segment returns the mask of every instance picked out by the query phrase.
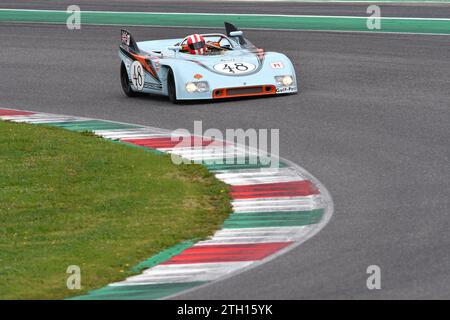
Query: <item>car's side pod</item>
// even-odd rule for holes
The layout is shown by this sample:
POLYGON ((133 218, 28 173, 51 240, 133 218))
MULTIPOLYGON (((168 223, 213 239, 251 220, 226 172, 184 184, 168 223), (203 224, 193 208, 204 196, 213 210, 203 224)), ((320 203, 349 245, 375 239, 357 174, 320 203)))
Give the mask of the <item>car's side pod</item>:
POLYGON ((126 30, 122 29, 121 32, 121 44, 126 47, 129 51, 132 51, 136 53, 139 53, 140 50, 139 49, 136 42, 131 34, 126 30))

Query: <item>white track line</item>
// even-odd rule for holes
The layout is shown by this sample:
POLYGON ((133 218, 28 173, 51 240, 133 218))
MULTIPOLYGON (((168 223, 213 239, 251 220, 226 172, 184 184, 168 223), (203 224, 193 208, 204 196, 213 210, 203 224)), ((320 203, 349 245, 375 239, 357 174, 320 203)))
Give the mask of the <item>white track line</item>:
POLYGON ((238 270, 246 267, 250 265, 252 261, 247 262, 234 262, 212 263, 181 264, 165 265, 159 265, 152 268, 145 270, 142 274, 128 278, 124 281, 112 284, 112 286, 135 285, 170 283, 202 281, 211 281, 238 270))
POLYGON ((306 225, 308 226, 288 227, 277 227, 255 228, 222 229, 216 232, 210 239, 199 242, 198 245, 234 244, 255 243, 285 242, 294 241, 297 239, 302 237, 311 230, 314 226, 306 225))
POLYGON ((233 211, 237 213, 249 212, 255 212, 298 211, 303 211, 312 209, 316 208, 320 208, 321 201, 322 197, 321 195, 313 195, 315 196, 284 198, 266 198, 238 200, 233 200, 232 203, 233 211))

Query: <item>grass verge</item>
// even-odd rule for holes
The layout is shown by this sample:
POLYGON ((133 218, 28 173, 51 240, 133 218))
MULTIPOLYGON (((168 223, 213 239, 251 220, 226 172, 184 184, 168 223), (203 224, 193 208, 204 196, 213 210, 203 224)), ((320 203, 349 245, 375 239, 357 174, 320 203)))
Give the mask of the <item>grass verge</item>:
POLYGON ((198 165, 173 165, 169 156, 159 156, 138 148, 132 148, 94 137, 90 134, 72 132, 57 128, 4 122, 0 123, 0 299, 60 299, 85 293, 114 281, 119 281, 132 274, 130 270, 136 264, 165 249, 182 241, 206 237, 219 227, 231 211, 227 186, 213 177, 206 169, 198 165), (66 285, 68 265, 78 265, 81 269, 81 290, 68 290, 66 285))

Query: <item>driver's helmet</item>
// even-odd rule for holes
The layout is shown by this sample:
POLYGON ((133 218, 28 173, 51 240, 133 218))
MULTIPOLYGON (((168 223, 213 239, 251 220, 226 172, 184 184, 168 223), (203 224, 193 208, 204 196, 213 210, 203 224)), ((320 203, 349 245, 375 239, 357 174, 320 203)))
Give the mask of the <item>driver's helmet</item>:
POLYGON ((186 43, 187 45, 187 50, 192 54, 197 54, 201 55, 206 53, 206 44, 205 40, 201 35, 197 34, 194 34, 189 36, 188 35, 186 43))

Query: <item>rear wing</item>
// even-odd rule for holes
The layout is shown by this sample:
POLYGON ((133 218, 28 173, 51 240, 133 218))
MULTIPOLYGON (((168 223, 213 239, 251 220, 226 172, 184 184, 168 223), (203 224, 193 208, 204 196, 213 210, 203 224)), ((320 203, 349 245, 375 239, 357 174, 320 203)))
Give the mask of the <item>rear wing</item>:
POLYGON ((131 34, 126 30, 122 29, 121 32, 121 46, 125 47, 125 49, 127 49, 136 53, 139 53, 140 50, 139 49, 136 42, 131 34))
MULTIPOLYGON (((229 38, 231 36, 231 32, 238 31, 240 31, 237 27, 232 24, 228 22, 224 22, 226 34, 229 38)), ((239 39, 238 40, 240 45, 243 45, 248 44, 243 36, 239 36, 235 38, 239 39)))

